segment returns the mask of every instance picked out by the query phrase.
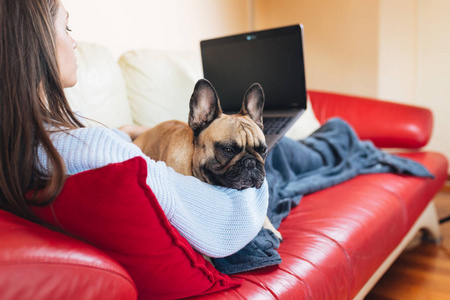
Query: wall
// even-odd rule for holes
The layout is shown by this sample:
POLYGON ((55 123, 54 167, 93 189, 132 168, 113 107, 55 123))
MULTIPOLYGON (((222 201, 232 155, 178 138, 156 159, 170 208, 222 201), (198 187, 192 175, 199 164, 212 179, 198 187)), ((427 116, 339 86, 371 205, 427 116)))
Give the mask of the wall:
POLYGON ((438 150, 445 153, 448 159, 450 159, 450 95, 450 23, 449 17, 450 7, 450 1, 446 0, 420 0, 418 3, 417 41, 417 68, 416 91, 417 103, 432 109, 435 119, 435 130, 428 148, 438 150))
POLYGON ((111 0, 63 0, 63 4, 70 15, 69 26, 72 30, 72 36, 78 40, 103 44, 118 58, 125 50, 143 48, 179 50, 192 50, 199 51, 199 40, 219 36, 243 32, 249 30, 249 1, 235 0, 130 0, 125 1, 111 0))
POLYGON ((417 35, 417 21, 418 13, 416 0, 398 0, 394 1, 386 0, 381 0, 379 20, 379 30, 378 59, 378 97, 385 99, 391 99, 401 102, 416 103, 418 100, 416 96, 417 74, 417 48, 418 44, 417 35))
POLYGON ((305 28, 305 52, 307 83, 308 89, 318 89, 380 98, 393 101, 427 107, 433 111, 435 122, 434 133, 426 149, 436 150, 443 153, 450 158, 450 138, 448 138, 450 107, 450 20, 447 15, 450 10, 450 0, 329 0, 325 1, 303 0, 254 0, 253 22, 256 29, 280 26, 295 23, 303 23, 305 28))
POLYGON ((352 0, 348 1, 336 0, 321 1, 311 0, 292 1, 288 0, 273 1, 269 0, 254 0, 254 28, 259 29, 302 23, 304 27, 305 61, 306 66, 307 88, 312 89, 325 89, 330 91, 370 96, 375 96, 377 92, 377 75, 378 59, 377 55, 378 35, 377 21, 379 6, 377 0, 352 0))
POLYGON ((386 99, 428 107, 433 111, 435 122, 435 130, 427 148, 443 152, 450 158, 450 139, 448 138, 450 106, 450 50, 450 20, 447 15, 450 10, 450 1, 444 0, 398 0, 394 1, 382 0, 379 24, 380 28, 379 61, 379 79, 378 96, 386 99))

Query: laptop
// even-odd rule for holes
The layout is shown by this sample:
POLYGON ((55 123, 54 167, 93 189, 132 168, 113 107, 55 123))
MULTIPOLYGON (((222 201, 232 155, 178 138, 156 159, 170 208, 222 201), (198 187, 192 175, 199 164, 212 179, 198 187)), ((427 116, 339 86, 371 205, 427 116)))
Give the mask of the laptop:
POLYGON ((244 95, 250 85, 256 82, 260 83, 264 90, 265 100, 263 115, 264 131, 269 152, 306 109, 307 96, 304 67, 303 44, 303 25, 296 25, 211 39, 201 41, 200 45, 204 77, 212 83, 218 93, 223 113, 234 114, 240 111, 244 95))

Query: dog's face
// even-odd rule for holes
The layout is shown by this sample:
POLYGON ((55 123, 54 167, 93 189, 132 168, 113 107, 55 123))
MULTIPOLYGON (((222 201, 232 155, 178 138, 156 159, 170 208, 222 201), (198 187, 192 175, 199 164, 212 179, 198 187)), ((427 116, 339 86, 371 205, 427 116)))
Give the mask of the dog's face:
POLYGON ((263 132, 262 115, 264 100, 264 93, 260 84, 253 84, 245 94, 241 111, 235 115, 227 115, 222 113, 216 91, 208 81, 202 79, 197 82, 190 103, 189 125, 194 132, 194 151, 192 165, 192 171, 194 176, 208 183, 233 188, 240 190, 252 187, 260 188, 265 177, 264 161, 266 156, 267 148, 263 132))

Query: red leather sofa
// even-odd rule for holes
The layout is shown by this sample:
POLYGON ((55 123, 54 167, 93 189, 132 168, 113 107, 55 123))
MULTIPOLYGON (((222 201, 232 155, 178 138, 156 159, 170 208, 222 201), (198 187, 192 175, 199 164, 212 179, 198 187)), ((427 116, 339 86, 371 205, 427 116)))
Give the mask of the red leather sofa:
MULTIPOLYGON (((442 188, 448 173, 448 160, 439 153, 421 150, 431 136, 433 119, 431 112, 427 109, 363 98, 316 91, 310 91, 309 95, 315 113, 321 124, 333 116, 340 116, 351 124, 362 139, 370 139, 379 147, 408 149, 400 154, 422 163, 434 174, 435 179, 427 179, 391 174, 379 174, 363 175, 333 187, 305 196, 298 205, 282 223, 279 229, 285 239, 278 250, 283 261, 280 265, 230 276, 244 280, 241 286, 196 298, 205 299, 362 299, 418 231, 423 229, 436 241, 440 239, 439 227, 433 202, 434 195, 442 188)), ((122 266, 99 249, 72 237, 55 232, 17 217, 4 211, 0 211, 0 299, 138 299, 138 293, 133 279, 122 266)))

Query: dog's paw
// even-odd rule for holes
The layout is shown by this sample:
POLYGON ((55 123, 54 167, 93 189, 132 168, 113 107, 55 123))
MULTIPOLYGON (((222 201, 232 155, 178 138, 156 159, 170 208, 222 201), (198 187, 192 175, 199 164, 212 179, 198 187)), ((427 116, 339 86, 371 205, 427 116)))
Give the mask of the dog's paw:
POLYGON ((278 239, 280 242, 281 243, 283 242, 283 238, 281 234, 278 230, 274 229, 272 231, 278 239))
POLYGON ((283 242, 283 239, 281 233, 277 230, 275 228, 271 222, 270 221, 268 217, 266 215, 263 225, 264 228, 269 230, 273 232, 276 237, 277 237, 280 242, 283 242))

